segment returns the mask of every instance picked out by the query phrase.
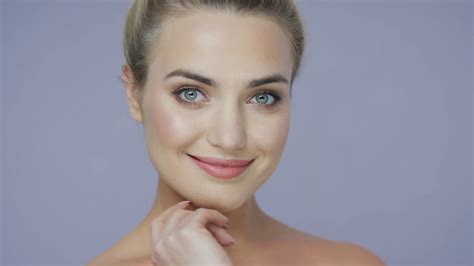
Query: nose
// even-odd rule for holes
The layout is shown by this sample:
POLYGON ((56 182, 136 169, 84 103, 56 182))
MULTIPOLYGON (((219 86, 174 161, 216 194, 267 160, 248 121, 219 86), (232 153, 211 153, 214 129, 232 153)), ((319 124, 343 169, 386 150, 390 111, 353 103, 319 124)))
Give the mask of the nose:
POLYGON ((239 105, 223 104, 221 108, 215 112, 211 122, 208 134, 208 141, 211 145, 224 151, 230 153, 244 148, 246 144, 246 124, 245 117, 239 105))

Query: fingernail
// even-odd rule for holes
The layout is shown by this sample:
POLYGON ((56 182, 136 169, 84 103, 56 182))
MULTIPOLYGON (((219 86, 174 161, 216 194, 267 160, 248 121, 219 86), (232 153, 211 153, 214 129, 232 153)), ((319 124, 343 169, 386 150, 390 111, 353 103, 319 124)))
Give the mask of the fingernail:
POLYGON ((188 200, 186 201, 182 201, 177 204, 177 205, 181 207, 185 206, 189 203, 191 202, 188 200))
POLYGON ((231 236, 229 235, 231 234, 227 234, 228 238, 232 243, 233 244, 237 243, 236 242, 235 239, 231 236))

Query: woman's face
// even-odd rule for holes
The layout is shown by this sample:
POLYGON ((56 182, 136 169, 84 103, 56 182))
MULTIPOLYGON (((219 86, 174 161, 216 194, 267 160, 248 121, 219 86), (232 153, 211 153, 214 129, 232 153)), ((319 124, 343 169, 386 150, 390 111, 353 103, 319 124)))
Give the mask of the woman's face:
POLYGON ((290 120, 290 83, 292 68, 291 49, 288 39, 277 23, 263 16, 249 16, 205 10, 165 20, 152 51, 148 77, 144 90, 140 121, 144 127, 149 158, 162 179, 178 193, 198 206, 226 211, 234 210, 246 202, 271 175, 279 163, 288 135, 290 120), (243 173, 233 179, 224 179, 212 176, 200 168, 189 155, 222 159, 254 160, 243 173), (181 74, 167 75, 177 70, 181 70, 181 74), (196 76, 183 75, 186 71, 196 76))

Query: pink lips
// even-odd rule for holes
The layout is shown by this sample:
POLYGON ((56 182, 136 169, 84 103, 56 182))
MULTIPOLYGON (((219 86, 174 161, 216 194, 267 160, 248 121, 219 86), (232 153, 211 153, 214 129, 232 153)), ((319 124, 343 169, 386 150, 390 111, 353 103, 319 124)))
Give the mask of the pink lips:
POLYGON ((200 157, 194 156, 187 154, 191 157, 196 164, 203 170, 212 176, 220 178, 229 179, 236 177, 243 173, 254 160, 226 160, 208 157, 200 157))

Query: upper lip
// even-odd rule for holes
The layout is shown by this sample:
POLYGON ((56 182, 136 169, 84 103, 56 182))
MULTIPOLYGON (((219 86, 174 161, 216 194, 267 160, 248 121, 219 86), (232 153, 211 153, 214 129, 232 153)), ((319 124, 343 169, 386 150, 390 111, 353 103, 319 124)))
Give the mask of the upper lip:
POLYGON ((223 167, 240 167, 245 166, 251 163, 254 160, 243 160, 233 159, 229 160, 216 158, 210 157, 201 157, 195 156, 188 154, 190 156, 196 159, 205 163, 223 167))

